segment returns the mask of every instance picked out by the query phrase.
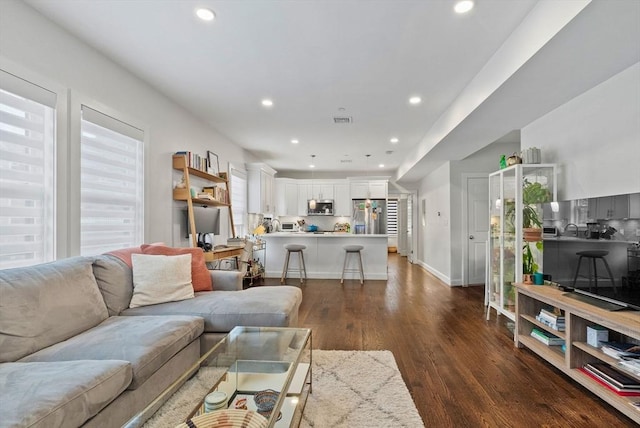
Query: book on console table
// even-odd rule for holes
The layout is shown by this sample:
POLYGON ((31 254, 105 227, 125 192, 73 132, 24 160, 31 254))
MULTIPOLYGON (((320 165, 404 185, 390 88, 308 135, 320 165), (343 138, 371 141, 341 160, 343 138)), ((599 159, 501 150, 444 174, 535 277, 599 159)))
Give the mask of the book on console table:
POLYGON ((611 342, 601 342, 602 346, 601 347, 602 352, 612 357, 619 359, 623 357, 640 358, 640 345, 633 343, 611 342))
POLYGON ((588 370, 585 366, 577 369, 606 388, 611 391, 620 396, 631 397, 640 397, 640 390, 628 389, 622 389, 616 388, 612 385, 602 379, 597 375, 588 370))
POLYGON ((531 332, 531 336, 536 339, 548 346, 560 346, 564 344, 564 339, 547 332, 540 330, 534 327, 531 332))
POLYGON ((606 363, 590 363, 585 365, 586 369, 597 375, 607 382, 620 389, 636 389, 640 391, 640 381, 629 376, 623 373, 606 363))

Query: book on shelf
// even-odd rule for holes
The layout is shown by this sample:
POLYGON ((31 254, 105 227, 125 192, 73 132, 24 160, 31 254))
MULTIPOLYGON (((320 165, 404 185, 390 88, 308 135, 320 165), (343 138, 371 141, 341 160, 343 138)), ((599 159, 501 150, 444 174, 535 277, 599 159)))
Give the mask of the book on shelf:
POLYGON ((640 390, 632 390, 634 389, 623 390, 615 387, 604 380, 594 373, 590 372, 586 367, 582 367, 577 369, 609 390, 620 396, 627 396, 640 397, 640 390))
POLYGON ((616 342, 601 342, 601 351, 606 354, 612 357, 619 359, 623 357, 636 358, 640 358, 640 345, 632 343, 616 342))
POLYGON ((540 330, 534 327, 531 332, 531 336, 536 339, 545 344, 551 346, 560 346, 564 344, 564 339, 561 338, 545 331, 540 330))
POLYGON ((589 363, 585 365, 588 370, 602 378, 606 381, 620 389, 636 389, 640 390, 640 381, 629 376, 623 373, 606 363, 589 363))
POLYGON ((640 401, 631 401, 629 404, 635 408, 636 410, 640 411, 640 401))
POLYGON ((635 358, 633 359, 623 359, 618 362, 617 365, 620 369, 633 375, 640 378, 640 359, 635 358))
POLYGON ((565 326, 564 322, 560 323, 559 322, 551 321, 547 318, 542 316, 541 314, 540 314, 535 317, 537 321, 555 330, 560 331, 565 331, 565 326))
POLYGON ((186 157, 187 161, 187 167, 199 170, 203 172, 208 172, 209 166, 210 168, 209 162, 207 158, 191 152, 189 151, 177 151, 174 155, 182 155, 186 157))
POLYGON ((558 314, 553 310, 549 310, 544 308, 542 308, 539 313, 540 315, 545 317, 552 321, 560 321, 564 322, 565 319, 564 315, 558 314))

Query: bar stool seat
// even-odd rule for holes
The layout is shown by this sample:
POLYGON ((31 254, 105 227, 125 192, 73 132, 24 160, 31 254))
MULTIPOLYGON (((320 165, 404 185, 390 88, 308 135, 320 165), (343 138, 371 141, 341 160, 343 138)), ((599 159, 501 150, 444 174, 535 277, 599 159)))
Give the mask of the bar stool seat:
POLYGON ((601 259, 608 273, 608 279, 610 279, 614 290, 614 294, 617 294, 617 290, 613 275, 605 257, 610 253, 604 250, 590 250, 588 251, 580 251, 575 254, 579 257, 573 281, 573 286, 574 288, 578 277, 579 276, 585 277, 580 274, 580 268, 583 257, 587 259, 587 263, 589 270, 587 278, 589 279, 589 290, 592 291, 592 284, 594 284, 596 291, 598 286, 598 278, 605 279, 606 277, 599 277, 597 271, 596 260, 601 259))
POLYGON ((290 257, 293 252, 298 254, 298 269, 291 269, 291 270, 299 272, 300 279, 300 283, 303 283, 303 272, 305 282, 307 278, 306 268, 304 260, 304 255, 302 251, 306 249, 306 245, 296 244, 289 244, 284 247, 287 251, 281 279, 281 283, 285 282, 288 272, 290 271, 289 266, 290 257))
POLYGON ((363 284, 364 282, 364 275, 361 250, 364 248, 362 245, 347 245, 342 248, 345 250, 345 256, 342 274, 341 279, 341 284, 345 283, 344 282, 344 277, 345 273, 360 273, 360 283, 363 284), (359 269, 347 269, 347 264, 349 255, 358 255, 359 269))

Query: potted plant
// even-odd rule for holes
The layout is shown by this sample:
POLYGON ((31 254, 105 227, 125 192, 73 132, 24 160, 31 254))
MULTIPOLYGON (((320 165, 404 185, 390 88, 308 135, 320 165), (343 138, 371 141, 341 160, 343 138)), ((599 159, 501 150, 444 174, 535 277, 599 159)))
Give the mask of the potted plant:
POLYGON ((523 239, 528 242, 536 242, 542 240, 542 221, 539 217, 537 204, 542 204, 551 200, 551 192, 540 183, 536 182, 530 182, 526 177, 523 181, 523 239))
POLYGON ((536 262, 534 256, 531 245, 535 245, 535 247, 540 253, 543 248, 543 241, 538 241, 533 244, 530 242, 526 242, 523 247, 523 269, 524 283, 529 284, 533 284, 532 275, 539 270, 539 266, 536 262))

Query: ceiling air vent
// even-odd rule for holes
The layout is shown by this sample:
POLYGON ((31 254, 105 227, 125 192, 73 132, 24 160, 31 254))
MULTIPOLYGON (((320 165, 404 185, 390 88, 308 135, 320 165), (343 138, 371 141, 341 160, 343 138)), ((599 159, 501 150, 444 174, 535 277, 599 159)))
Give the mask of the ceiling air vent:
POLYGON ((348 116, 334 116, 333 119, 335 124, 351 124, 352 122, 352 117, 348 116))
POLYGON ((340 162, 343 163, 352 163, 352 160, 350 159, 341 159, 340 162))

